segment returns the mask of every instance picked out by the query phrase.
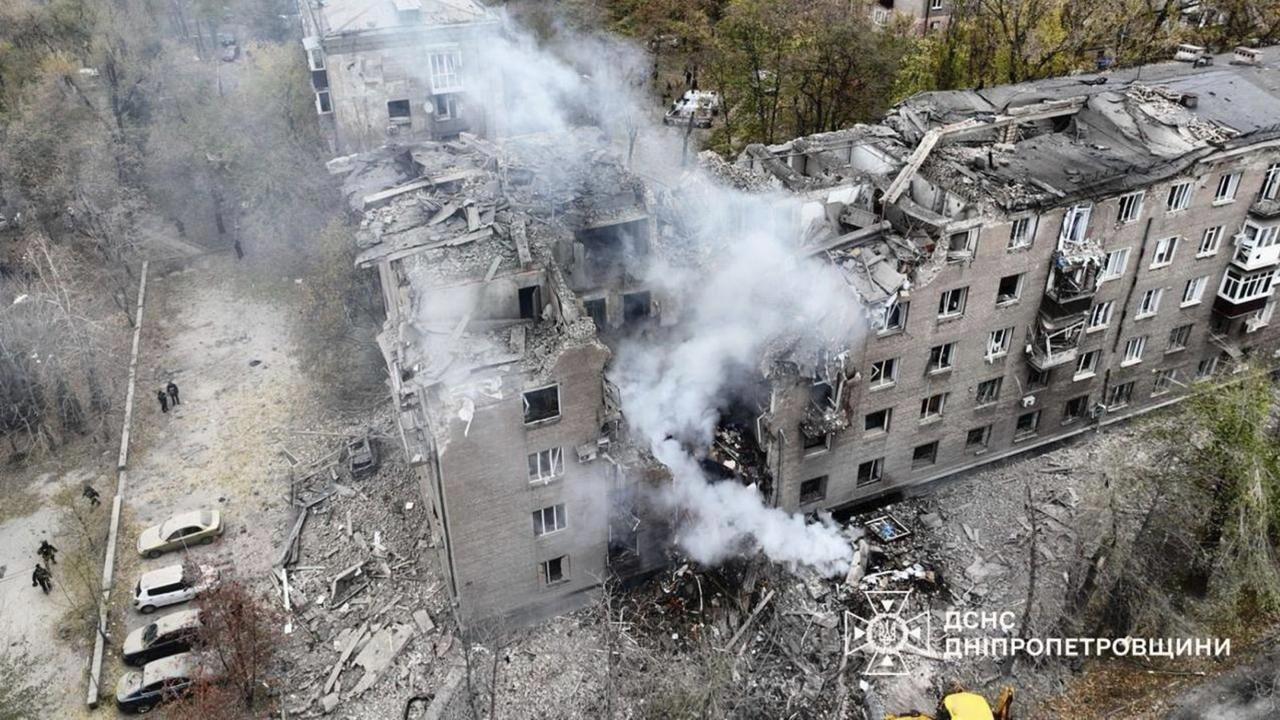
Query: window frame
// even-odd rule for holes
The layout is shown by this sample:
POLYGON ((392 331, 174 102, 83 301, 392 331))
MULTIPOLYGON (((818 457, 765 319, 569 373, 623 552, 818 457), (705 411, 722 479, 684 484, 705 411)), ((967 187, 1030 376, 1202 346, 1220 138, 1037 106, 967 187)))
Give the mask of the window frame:
POLYGON ((936 464, 940 443, 937 439, 913 447, 912 453, 911 466, 912 470, 928 467, 936 464), (920 452, 923 449, 928 449, 927 458, 920 458, 920 452))
POLYGON ((1011 275, 1003 276, 997 284, 996 299, 995 303, 997 307, 1003 307, 1017 303, 1021 298, 1025 277, 1025 273, 1016 273, 1011 275), (1014 283, 1014 291, 1012 295, 1002 294, 1001 290, 1005 284, 1005 280, 1013 279, 1014 283))
POLYGON ((1164 291, 1163 287, 1151 288, 1143 292, 1135 313, 1135 320, 1150 318, 1158 314, 1164 291))
POLYGON ((898 357, 892 357, 873 362, 871 368, 868 372, 868 389, 872 391, 879 390, 891 387, 897 384, 898 370, 899 368, 898 357), (881 367, 879 381, 875 379, 877 365, 881 367), (886 380, 885 365, 888 364, 888 379, 886 380))
POLYGON ((920 423, 926 423, 935 422, 942 419, 945 409, 949 392, 944 392, 932 394, 921 399, 921 404, 920 423), (935 398, 937 401, 937 406, 936 411, 932 410, 935 398))
POLYGON ((1173 263, 1179 243, 1180 237, 1175 235, 1159 239, 1156 242, 1152 257, 1152 262, 1148 269, 1157 269, 1169 266, 1173 263))
POLYGON ((807 505, 824 501, 826 497, 829 475, 821 475, 801 482, 798 488, 798 505, 807 505), (815 497, 812 493, 806 499, 805 488, 806 485, 814 482, 819 482, 818 492, 815 497))
POLYGON ((1119 383, 1109 388, 1106 407, 1110 410, 1123 408, 1128 406, 1132 401, 1132 395, 1135 383, 1136 382, 1131 380, 1123 383, 1119 383))
POLYGON ((1091 309, 1089 319, 1086 323, 1085 333, 1104 330, 1108 328, 1112 319, 1114 310, 1114 300, 1108 300, 1096 303, 1091 309), (1094 321, 1100 310, 1104 310, 1103 314, 1105 317, 1101 323, 1095 324, 1094 321))
POLYGON ((975 388, 975 405, 978 407, 985 407, 998 403, 1003 383, 1003 376, 980 381, 975 388), (994 382, 994 390, 988 393, 984 393, 984 387, 991 387, 994 382))
POLYGON ((965 447, 966 451, 982 452, 989 449, 993 427, 992 423, 978 427, 969 429, 966 434, 965 447), (981 437, 981 442, 973 442, 974 433, 979 433, 981 437))
POLYGON ((565 503, 561 502, 532 511, 534 538, 540 538, 560 532, 568 528, 567 515, 565 508, 565 503), (548 511, 550 511, 551 525, 552 529, 548 529, 548 511))
POLYGON ((1126 224, 1134 222, 1140 219, 1145 197, 1145 190, 1141 190, 1123 195, 1118 199, 1117 224, 1126 224))
POLYGON ((1170 213, 1183 211, 1190 207, 1194 180, 1189 180, 1178 182, 1170 185, 1166 201, 1166 212, 1170 213))
POLYGON ((942 291, 939 295, 938 312, 938 320, 945 320, 963 317, 967 303, 968 286, 963 286, 942 291), (946 310, 953 305, 957 306, 955 310, 946 310), (947 298, 958 298, 954 303, 947 298))
POLYGON ((855 487, 863 487, 879 483, 884 480, 884 462, 885 458, 883 456, 859 463, 855 472, 855 487), (869 469, 866 475, 868 479, 864 480, 863 468, 869 469))
POLYGON ((1147 335, 1138 335, 1130 337, 1126 342, 1124 352, 1120 367, 1126 367, 1139 364, 1143 361, 1145 353, 1145 349, 1148 337, 1147 335))
POLYGON ((1227 172, 1220 175, 1215 190, 1214 201, 1214 205, 1223 205, 1233 203, 1237 199, 1239 187, 1242 176, 1242 172, 1238 171, 1227 172))
POLYGON ((1167 354, 1185 350, 1189 346, 1191 334, 1194 331, 1195 323, 1188 323, 1170 329, 1165 352, 1167 354))
POLYGON ((864 423, 863 434, 867 436, 876 436, 888 433, 891 429, 893 412, 893 407, 891 406, 864 414, 864 423), (868 428, 868 422, 872 416, 883 415, 883 421, 879 427, 873 428, 868 428))
POLYGON ((1104 257, 1103 267, 1099 275, 1098 284, 1123 277, 1127 268, 1127 262, 1131 252, 1131 248, 1120 248, 1107 252, 1104 257), (1112 274, 1112 257, 1120 257, 1119 268, 1112 274))
POLYGON ((1033 245, 1035 233, 1035 218, 1031 215, 1011 219, 1010 228, 1010 235, 1006 245, 1006 252, 1027 249, 1033 245))
POLYGON ((954 369, 957 342, 953 341, 931 347, 926 366, 926 373, 931 375, 949 372, 954 369))
POLYGON ((521 395, 524 409, 523 418, 523 423, 525 427, 535 426, 543 424, 548 424, 562 417, 563 412, 562 399, 560 389, 560 383, 556 382, 543 386, 522 391, 521 395), (532 393, 544 391, 551 388, 555 388, 556 406, 556 411, 554 415, 542 418, 529 420, 529 401, 527 396, 532 393))
POLYGON ((1033 437, 1038 434, 1041 412, 1040 408, 1025 413, 1019 414, 1015 422, 1014 431, 1014 440, 1015 442, 1033 437), (1023 428, 1023 420, 1028 417, 1031 418, 1030 428, 1023 428))
POLYGON ((1181 309, 1201 304, 1210 276, 1206 275, 1189 279, 1184 286, 1184 290, 1180 304, 1181 309))
POLYGON ((528 483, 533 484, 540 484, 545 485, 563 476, 565 471, 563 449, 560 445, 542 450, 527 454, 528 483), (545 454, 547 467, 546 473, 543 472, 543 462, 545 454))
POLYGON ((1088 379, 1096 376, 1097 367, 1101 356, 1101 350, 1097 349, 1082 352, 1078 357, 1075 371, 1073 374, 1073 381, 1078 381, 1088 379))
POLYGON ((1223 235, 1225 231, 1225 226, 1220 225, 1210 227, 1205 229, 1197 249, 1196 258, 1206 258, 1216 255, 1221 246, 1223 235))

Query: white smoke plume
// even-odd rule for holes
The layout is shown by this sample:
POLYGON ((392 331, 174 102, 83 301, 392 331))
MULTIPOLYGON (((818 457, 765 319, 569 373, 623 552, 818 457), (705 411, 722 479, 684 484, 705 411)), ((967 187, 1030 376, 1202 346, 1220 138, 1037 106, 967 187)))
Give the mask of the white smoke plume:
MULTIPOLYGON (((709 482, 697 462, 712 442, 720 411, 744 388, 760 381, 765 352, 783 342, 797 348, 846 347, 860 330, 860 311, 850 289, 834 267, 800 256, 801 212, 795 197, 750 195, 722 186, 699 172, 681 169, 680 135, 662 126, 639 91, 648 77, 646 55, 612 38, 562 35, 553 53, 510 24, 509 38, 488 44, 482 51, 485 64, 503 82, 507 131, 564 131, 589 118, 618 141, 639 135, 636 164, 668 181, 679 180, 683 206, 692 209, 683 220, 695 255, 709 259, 702 270, 657 265, 649 271, 650 286, 675 301, 679 324, 648 339, 632 339, 621 346, 611 376, 621 391, 624 415, 633 434, 647 441, 655 457, 669 468, 674 480, 658 500, 685 519, 676 540, 693 559, 708 565, 758 550, 776 562, 809 565, 827 575, 846 571, 853 551, 828 519, 816 524, 766 505, 758 489, 735 482, 709 482)), ((577 151, 566 140, 565 154, 577 151)))

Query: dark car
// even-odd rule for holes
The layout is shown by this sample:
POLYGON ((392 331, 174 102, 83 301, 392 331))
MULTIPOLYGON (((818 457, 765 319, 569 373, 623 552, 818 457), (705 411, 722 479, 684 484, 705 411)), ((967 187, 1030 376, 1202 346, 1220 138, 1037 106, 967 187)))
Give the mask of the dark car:
POLYGON ((200 610, 194 609, 175 612, 159 618, 155 621, 136 629, 127 636, 123 644, 122 657, 124 663, 131 666, 141 666, 152 661, 191 650, 200 627, 200 610))
POLYGON ((353 478, 360 478, 371 474, 377 470, 379 459, 376 445, 367 434, 359 438, 348 441, 348 457, 349 469, 353 478))
POLYGON ((182 698, 190 692, 196 680, 203 671, 196 657, 191 653, 182 653, 147 663, 141 671, 127 672, 120 679, 117 685, 116 704, 120 712, 143 714, 162 704, 182 698))

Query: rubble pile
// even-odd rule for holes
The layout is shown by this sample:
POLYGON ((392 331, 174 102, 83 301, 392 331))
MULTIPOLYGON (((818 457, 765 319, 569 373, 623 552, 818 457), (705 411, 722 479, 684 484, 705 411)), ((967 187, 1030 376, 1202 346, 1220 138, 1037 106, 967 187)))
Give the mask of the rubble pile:
MULTIPOLYGON (((287 678, 281 703, 291 717, 312 717, 333 712, 345 703, 359 697, 362 716, 399 716, 405 699, 368 691, 390 685, 412 691, 439 688, 449 677, 453 646, 452 620, 439 576, 415 476, 396 451, 370 471, 357 464, 354 476, 348 463, 347 440, 359 449, 362 439, 358 430, 346 439, 339 433, 320 433, 307 451, 292 437, 286 454, 292 465, 293 504, 297 514, 281 544, 271 578, 286 618, 286 646, 282 651, 287 678), (316 460, 298 461, 304 452, 316 460)), ((372 433, 371 447, 389 446, 390 437, 372 433)))

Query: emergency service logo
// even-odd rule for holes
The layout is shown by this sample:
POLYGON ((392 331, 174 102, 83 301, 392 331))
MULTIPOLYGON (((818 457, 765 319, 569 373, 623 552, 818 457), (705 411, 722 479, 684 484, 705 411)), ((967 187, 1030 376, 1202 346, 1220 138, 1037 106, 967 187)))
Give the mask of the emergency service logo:
POLYGON ((845 654, 860 653, 869 657, 862 673, 869 676, 888 676, 908 674, 906 655, 932 656, 931 643, 930 612, 926 609, 915 613, 911 608, 911 590, 891 591, 868 591, 862 592, 874 612, 870 618, 863 618, 852 612, 845 611, 845 654))

